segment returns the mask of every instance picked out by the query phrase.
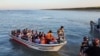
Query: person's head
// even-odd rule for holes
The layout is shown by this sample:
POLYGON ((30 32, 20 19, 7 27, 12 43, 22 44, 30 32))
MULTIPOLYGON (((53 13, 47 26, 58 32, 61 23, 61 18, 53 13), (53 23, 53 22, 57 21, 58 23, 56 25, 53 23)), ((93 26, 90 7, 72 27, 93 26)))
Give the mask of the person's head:
POLYGON ((86 35, 83 39, 83 41, 88 41, 89 40, 87 36, 86 35))
POLYGON ((51 31, 50 29, 48 33, 52 33, 52 29, 51 31))
POLYGON ((32 30, 32 33, 34 33, 34 30, 32 30))
POLYGON ((93 46, 99 46, 100 42, 100 40, 97 38, 93 39, 92 42, 93 46))
POLYGON ((41 35, 42 33, 42 35, 46 33, 42 32, 41 35))
POLYGON ((90 21, 90 23, 93 23, 93 21, 90 21))
POLYGON ((64 28, 64 26, 59 27, 62 28, 64 28))
POLYGON ((36 29, 35 34, 38 34, 38 31, 36 29))
POLYGON ((41 34, 41 32, 38 33, 41 34))
POLYGON ((44 35, 42 35, 41 39, 45 39, 44 35))
POLYGON ((41 33, 43 37, 45 34, 44 32, 41 33))

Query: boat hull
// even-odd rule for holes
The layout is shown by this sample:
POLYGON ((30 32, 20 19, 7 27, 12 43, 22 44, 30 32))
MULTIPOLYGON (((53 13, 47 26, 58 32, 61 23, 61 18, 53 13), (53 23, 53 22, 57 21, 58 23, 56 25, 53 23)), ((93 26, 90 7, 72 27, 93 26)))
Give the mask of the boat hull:
POLYGON ((90 33, 95 37, 100 38, 100 28, 97 27, 98 24, 94 22, 90 22, 90 28, 91 26, 90 30, 91 29, 90 33))
POLYGON ((12 36, 11 34, 11 39, 29 48, 41 51, 59 51, 61 48, 62 47, 68 42, 66 41, 62 42, 64 43, 56 44, 37 44, 30 41, 27 41, 22 39, 15 36, 12 36))

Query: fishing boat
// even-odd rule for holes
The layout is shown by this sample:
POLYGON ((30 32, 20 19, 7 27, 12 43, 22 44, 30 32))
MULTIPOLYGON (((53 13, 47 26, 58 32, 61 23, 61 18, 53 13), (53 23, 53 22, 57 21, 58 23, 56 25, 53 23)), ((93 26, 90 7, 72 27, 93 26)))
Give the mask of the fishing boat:
POLYGON ((66 40, 61 43, 57 44, 38 44, 25 40, 22 39, 15 36, 11 35, 11 40, 13 40, 19 43, 20 44, 25 46, 29 48, 41 51, 59 51, 61 48, 62 47, 68 42, 66 40))

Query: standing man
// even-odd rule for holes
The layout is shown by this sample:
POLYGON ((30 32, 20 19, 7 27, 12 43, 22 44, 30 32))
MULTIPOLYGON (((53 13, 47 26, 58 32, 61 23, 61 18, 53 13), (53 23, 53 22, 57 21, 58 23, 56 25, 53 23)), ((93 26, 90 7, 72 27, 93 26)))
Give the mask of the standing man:
POLYGON ((89 40, 87 36, 86 35, 83 39, 83 42, 82 42, 80 50, 80 54, 78 55, 83 56, 81 55, 85 56, 85 50, 89 48, 90 44, 89 46, 89 40))
POLYGON ((58 41, 59 43, 64 41, 64 26, 61 26, 57 31, 58 37, 58 41))
POLYGON ((93 38, 92 45, 94 45, 90 47, 85 51, 85 55, 90 56, 100 56, 100 40, 97 38, 95 38, 94 40, 93 38))

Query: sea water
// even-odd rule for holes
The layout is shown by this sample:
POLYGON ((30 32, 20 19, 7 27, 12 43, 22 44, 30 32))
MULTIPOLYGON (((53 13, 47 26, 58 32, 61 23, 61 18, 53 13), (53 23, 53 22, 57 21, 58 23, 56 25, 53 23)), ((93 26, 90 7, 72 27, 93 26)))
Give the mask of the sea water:
POLYGON ((80 47, 82 40, 83 37, 86 36, 90 36, 89 31, 90 33, 90 26, 89 22, 92 20, 96 22, 100 16, 100 11, 81 11, 75 10, 77 11, 73 10, 63 10, 65 11, 61 10, 0 10, 0 56, 78 56, 80 47), (10 40, 10 31, 14 29, 22 29, 27 28, 35 30, 40 31, 47 33, 50 30, 52 30, 55 37, 57 37, 57 29, 61 28, 60 27, 60 26, 64 26, 66 41, 67 39, 67 44, 63 47, 62 47, 60 51, 56 52, 43 52, 32 49, 30 49, 10 40))

